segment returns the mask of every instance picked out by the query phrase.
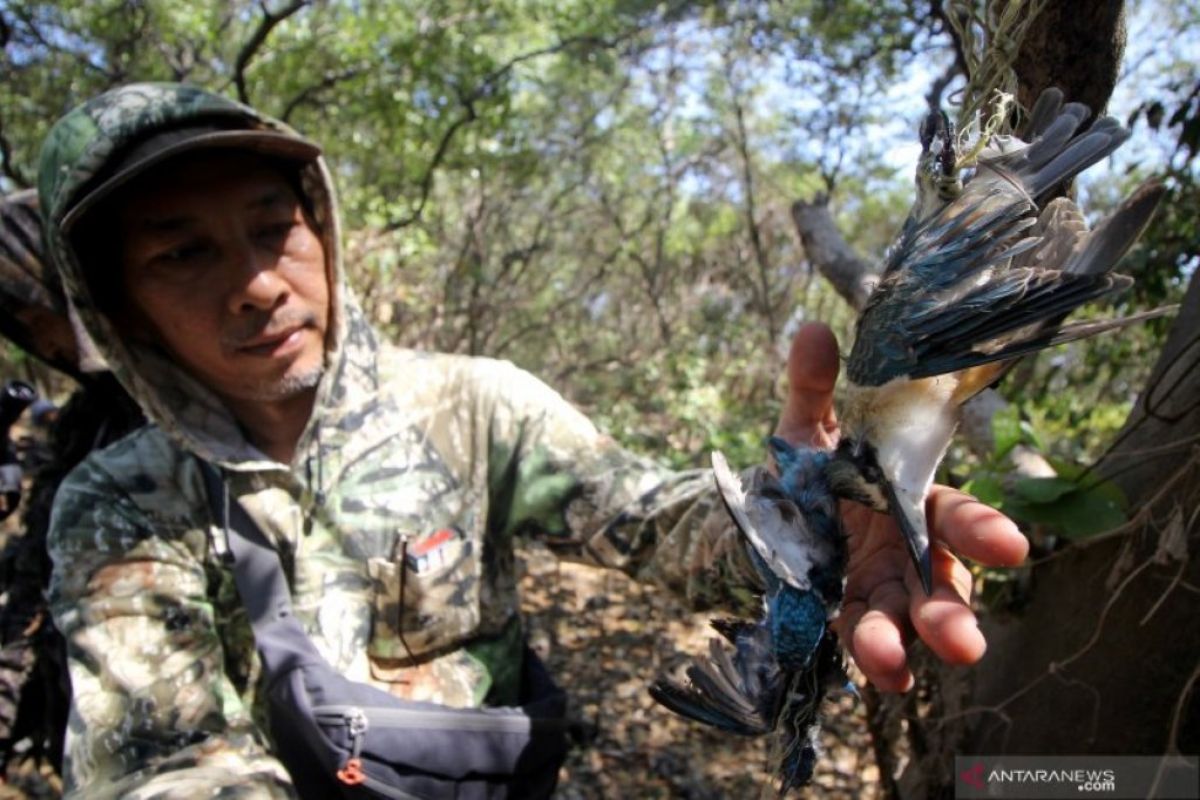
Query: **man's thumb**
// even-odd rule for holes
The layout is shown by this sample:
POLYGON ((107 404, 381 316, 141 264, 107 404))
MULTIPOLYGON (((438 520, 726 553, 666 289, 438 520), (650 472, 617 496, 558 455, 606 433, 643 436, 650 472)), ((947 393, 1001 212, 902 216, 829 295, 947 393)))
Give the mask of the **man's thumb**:
POLYGON ((787 365, 788 393, 776 433, 797 445, 831 446, 827 433, 836 425, 832 408, 833 396, 840 365, 836 338, 829 327, 821 323, 806 323, 796 332, 791 344, 787 365))

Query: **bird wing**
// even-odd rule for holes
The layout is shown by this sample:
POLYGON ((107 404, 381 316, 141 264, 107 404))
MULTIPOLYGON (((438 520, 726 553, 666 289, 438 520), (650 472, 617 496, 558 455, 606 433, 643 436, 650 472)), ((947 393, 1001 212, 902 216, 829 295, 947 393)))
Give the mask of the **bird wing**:
POLYGON ((773 478, 765 474, 750 491, 746 491, 737 475, 732 472, 724 456, 715 450, 712 454, 713 471, 719 494, 735 524, 769 568, 779 579, 801 591, 807 591, 812 587, 808 575, 812 565, 812 555, 806 543, 810 539, 802 513, 773 478))
POLYGON ((859 317, 855 342, 847 364, 847 377, 860 386, 879 386, 899 377, 928 377, 996 362, 1145 318, 1141 315, 1094 325, 1059 327, 1063 319, 1080 305, 1129 285, 1129 278, 1108 274, 1141 233, 1165 191, 1159 183, 1145 184, 1093 231, 1087 232, 1079 210, 1067 200, 1039 203, 1049 192, 1120 146, 1129 135, 1113 118, 1103 118, 1082 134, 1079 129, 1089 112, 1079 104, 1061 104, 1061 93, 1053 91, 1034 108, 1031 143, 1009 138, 988 149, 963 187, 962 194, 925 220, 908 219, 888 256, 882 278, 859 317))
MULTIPOLYGON (((1053 346, 1091 337, 1100 333, 1170 315, 1178 311, 1178 305, 1167 305, 1147 311, 1118 318, 1074 323, 1054 329, 1045 329, 1036 335, 1025 339, 1012 341, 991 352, 972 350, 957 354, 946 354, 929 360, 911 374, 915 378, 930 377, 1016 358, 1053 346)), ((993 381, 1001 376, 993 376, 993 381)))
POLYGON ((1083 304, 1131 283, 1124 275, 1074 275, 1060 271, 1027 268, 1001 273, 951 304, 940 305, 935 302, 905 323, 914 363, 907 375, 912 378, 930 377, 977 366, 1050 345, 1054 332, 1040 333, 1040 323, 1064 316, 1083 304))
POLYGON ((1032 199, 1038 199, 1112 153, 1129 138, 1130 132, 1112 117, 1101 117, 1085 130, 1080 130, 1092 112, 1085 104, 1074 102, 1064 104, 1062 90, 1052 87, 1043 91, 1031 112, 1023 139, 1000 135, 985 147, 980 160, 1014 176, 1032 199))
MULTIPOLYGON (((649 688, 651 696, 658 702, 676 713, 731 733, 748 736, 759 736, 770 732, 782 697, 783 677, 770 654, 768 641, 753 647, 753 642, 739 639, 736 663, 717 639, 710 639, 708 657, 693 659, 686 671, 687 684, 668 678, 661 678, 649 688)), ((754 633, 765 638, 766 632, 760 628, 754 633)))
POLYGON ((1168 307, 1114 319, 1061 325, 1063 319, 1082 304, 1132 285, 1132 279, 1110 271, 1140 236, 1165 192, 1162 184, 1154 181, 1144 184, 1089 233, 1076 206, 1064 197, 1049 203, 1033 228, 1035 247, 1025 249, 1007 268, 978 272, 974 284, 918 293, 902 323, 911 350, 909 378, 929 377, 1007 360, 1045 348, 1170 313, 1174 308, 1168 307))

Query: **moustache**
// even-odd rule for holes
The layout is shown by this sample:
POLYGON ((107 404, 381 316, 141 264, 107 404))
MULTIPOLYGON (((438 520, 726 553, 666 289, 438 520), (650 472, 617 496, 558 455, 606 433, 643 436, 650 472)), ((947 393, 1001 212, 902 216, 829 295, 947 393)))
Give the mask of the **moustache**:
POLYGON ((315 327, 318 321, 314 312, 297 309, 257 313, 246 319, 238 320, 236 327, 224 332, 221 338, 221 345, 229 349, 236 349, 248 346, 264 339, 268 339, 294 329, 306 327, 315 327))

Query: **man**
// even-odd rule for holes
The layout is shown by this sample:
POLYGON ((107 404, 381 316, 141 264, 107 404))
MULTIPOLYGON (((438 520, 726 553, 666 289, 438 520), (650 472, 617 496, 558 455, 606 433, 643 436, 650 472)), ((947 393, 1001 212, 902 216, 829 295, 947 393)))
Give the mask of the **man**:
MULTIPOLYGON (((562 553, 662 583, 699 603, 726 603, 726 588, 743 581, 742 551, 732 544, 706 472, 669 473, 622 451, 549 388, 506 362, 398 350, 379 343, 342 282, 337 206, 318 147, 254 111, 188 86, 143 83, 114 90, 69 113, 49 134, 43 151, 39 186, 49 246, 79 321, 152 424, 87 459, 61 484, 49 541, 56 568, 50 592, 55 617, 68 642, 74 695, 68 740, 67 789, 89 798, 116 796, 293 796, 288 774, 268 749, 253 638, 223 557, 227 546, 213 525, 197 459, 220 466, 230 490, 272 540, 291 575, 295 609, 319 649, 345 675, 407 697, 466 707, 515 701, 523 651, 511 552, 514 535, 537 534, 562 553)), ((904 690, 911 684, 903 650, 913 629, 943 658, 960 664, 977 661, 985 647, 968 607, 970 575, 947 549, 938 552, 934 596, 925 598, 889 519, 858 509, 849 514, 853 553, 840 632, 862 669, 881 689, 904 690)), ((830 399, 837 370, 836 346, 826 328, 810 325, 797 336, 789 363, 790 393, 779 431, 794 441, 828 446, 837 432, 830 399)), ((1005 517, 958 493, 943 489, 931 501, 932 528, 950 548, 988 564, 1015 564, 1025 556, 1024 540, 1005 517)))

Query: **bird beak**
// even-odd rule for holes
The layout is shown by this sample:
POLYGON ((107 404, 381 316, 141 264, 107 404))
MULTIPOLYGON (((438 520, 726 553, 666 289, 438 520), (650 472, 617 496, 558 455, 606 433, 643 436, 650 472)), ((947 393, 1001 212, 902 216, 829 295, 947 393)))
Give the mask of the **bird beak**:
POLYGON ((933 470, 921 468, 913 470, 916 460, 911 458, 906 461, 900 457, 905 451, 892 446, 879 451, 870 441, 863 439, 853 440, 847 437, 840 443, 828 468, 831 485, 835 495, 862 503, 881 513, 890 513, 896 522, 927 596, 932 593, 932 563, 924 504, 933 470))
POLYGON ((897 487, 885 476, 881 482, 884 494, 887 499, 890 511, 899 528, 926 595, 932 595, 932 561, 924 502, 924 492, 914 494, 901 487, 897 487))

